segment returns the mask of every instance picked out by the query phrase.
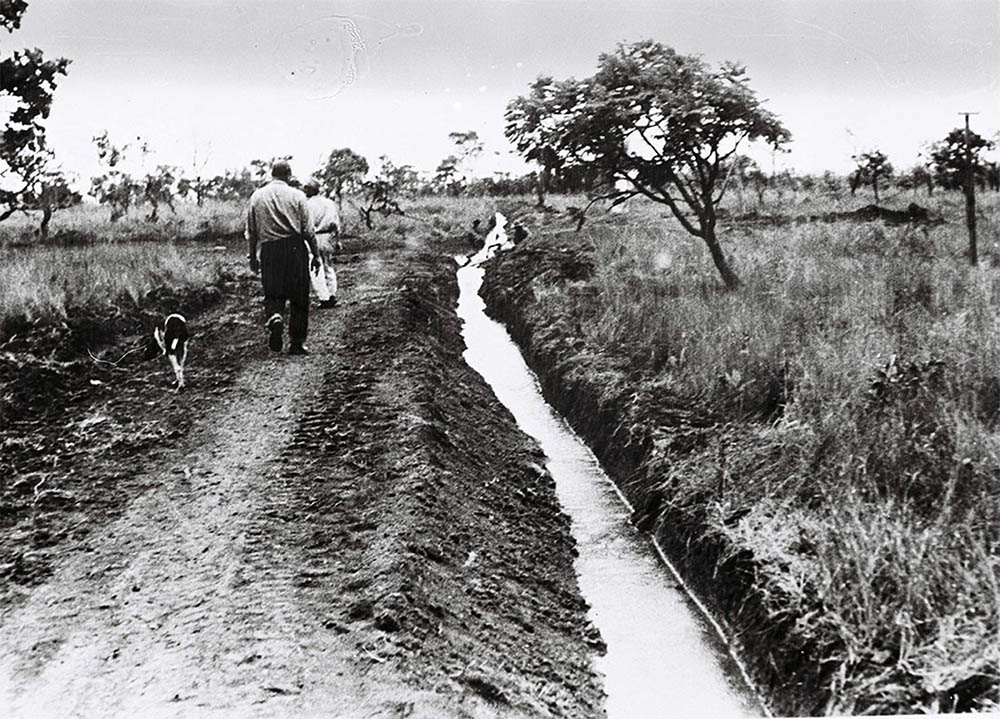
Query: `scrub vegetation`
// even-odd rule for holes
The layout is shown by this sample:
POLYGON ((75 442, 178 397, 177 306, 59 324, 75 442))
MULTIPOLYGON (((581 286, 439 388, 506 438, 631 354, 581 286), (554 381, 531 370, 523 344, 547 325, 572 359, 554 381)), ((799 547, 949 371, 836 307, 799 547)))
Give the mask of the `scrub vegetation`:
MULTIPOLYGON (((10 219, 0 229, 0 345, 27 326, 59 324, 75 314, 103 316, 142 304, 149 293, 196 291, 228 279, 232 272, 223 268, 223 262, 243 250, 244 201, 207 200, 200 206, 192 202, 179 203, 175 219, 156 222, 137 216, 110 222, 103 207, 81 204, 58 213, 53 222, 53 232, 45 243, 36 241, 33 218, 10 219), (205 246, 214 247, 219 261, 213 261, 205 246)), ((497 205, 489 198, 437 197, 408 201, 405 214, 381 218, 374 231, 362 230, 360 217, 348 218, 344 238, 345 251, 402 246, 410 229, 421 229, 436 239, 458 239, 470 233, 471 217, 478 217, 485 227, 497 205)))

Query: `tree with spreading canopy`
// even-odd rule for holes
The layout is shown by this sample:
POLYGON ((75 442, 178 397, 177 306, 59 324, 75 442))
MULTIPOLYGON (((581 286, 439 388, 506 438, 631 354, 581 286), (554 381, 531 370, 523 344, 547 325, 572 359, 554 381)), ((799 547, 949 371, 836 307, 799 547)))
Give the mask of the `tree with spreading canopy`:
POLYGON ((158 222, 160 205, 165 205, 175 214, 174 200, 178 193, 183 195, 190 189, 183 180, 178 181, 178 169, 168 165, 157 165, 154 170, 145 172, 142 177, 135 177, 125 169, 125 162, 130 150, 137 149, 141 154, 141 167, 145 166, 149 157, 154 154, 150 145, 139 137, 133 142, 115 146, 106 130, 92 138, 98 153, 98 160, 105 170, 101 175, 92 178, 90 194, 96 198, 100 204, 108 206, 111 210, 110 221, 114 222, 126 215, 131 207, 144 203, 151 207, 146 219, 151 222, 158 222))
POLYGON ((175 195, 174 186, 177 175, 177 169, 168 165, 158 165, 154 171, 147 173, 143 179, 142 190, 142 201, 150 205, 151 209, 146 219, 152 222, 157 222, 159 206, 164 203, 175 215, 174 199, 175 195))
POLYGON ((41 211, 41 218, 38 232, 39 238, 43 241, 48 238, 50 222, 56 210, 71 207, 78 204, 82 201, 82 196, 70 186, 68 178, 59 170, 53 170, 44 173, 38 186, 38 195, 30 194, 25 199, 28 208, 41 211))
POLYGON ((857 166, 849 181, 852 196, 858 188, 867 185, 871 185, 874 193, 875 205, 880 203, 879 192, 880 180, 884 185, 890 181, 894 174, 894 169, 885 154, 877 150, 871 150, 866 152, 853 155, 852 159, 857 166))
MULTIPOLYGON (((65 74, 70 61, 63 58, 47 61, 40 49, 15 50, 11 55, 0 58, 0 104, 8 113, 0 138, 0 222, 16 212, 36 208, 43 198, 62 196, 61 187, 65 185, 65 177, 52 167, 52 153, 47 146, 44 121, 49 115, 58 77, 65 74)), ((0 26, 10 34, 18 29, 27 7, 25 0, 0 0, 0 26)), ((46 201, 42 205, 50 209, 43 219, 45 231, 54 205, 46 201)))
POLYGON ((458 131, 450 132, 448 136, 456 148, 456 153, 448 155, 436 167, 433 181, 439 192, 447 192, 455 196, 461 195, 471 180, 462 170, 464 166, 467 170, 473 160, 482 153, 484 146, 478 135, 474 130, 462 132, 458 131))
POLYGON ((476 131, 472 130, 468 131, 454 131, 449 133, 449 138, 458 150, 460 158, 464 161, 468 161, 473 159, 482 153, 484 146, 476 131))
POLYGON ((366 158, 360 155, 349 148, 340 148, 332 151, 323 167, 313 173, 313 179, 319 183, 324 193, 334 197, 342 214, 343 196, 345 192, 358 192, 369 170, 369 164, 366 158))
POLYGON ((216 178, 203 178, 200 174, 193 177, 183 176, 177 181, 177 195, 185 198, 190 194, 194 194, 197 207, 202 207, 205 199, 212 195, 215 185, 216 178))
POLYGON ((746 155, 736 155, 732 161, 732 175, 740 192, 745 192, 748 188, 753 190, 756 196, 758 209, 764 206, 765 193, 772 183, 770 178, 765 173, 756 161, 746 155))
POLYGON ((360 216, 369 230, 374 228, 374 214, 378 213, 385 217, 393 215, 406 215, 399 203, 402 197, 412 192, 416 182, 416 174, 409 165, 397 166, 384 154, 379 159, 381 166, 379 172, 373 179, 364 181, 361 186, 360 202, 357 206, 360 216))
POLYGON ((973 131, 969 132, 968 150, 966 146, 965 129, 959 127, 951 130, 945 138, 931 145, 930 151, 931 163, 934 170, 934 181, 938 186, 951 190, 962 189, 967 171, 971 170, 974 179, 986 178, 986 166, 982 153, 994 149, 995 143, 973 131))
POLYGON ((458 172, 459 158, 454 155, 448 155, 435 167, 433 182, 439 192, 447 192, 456 196, 460 194, 462 186, 459 180, 458 172))
POLYGON ((905 190, 910 190, 915 194, 918 190, 922 188, 926 189, 928 196, 932 195, 934 186, 933 175, 924 164, 919 162, 897 176, 896 185, 905 190))
POLYGON ((98 200, 99 204, 107 206, 110 210, 110 221, 115 222, 127 214, 128 210, 141 198, 143 187, 130 173, 123 169, 122 164, 130 144, 119 146, 113 144, 106 130, 91 139, 97 150, 99 162, 105 170, 102 174, 92 178, 90 194, 98 200))
POLYGON ((479 134, 473 130, 463 132, 455 131, 449 133, 448 137, 456 147, 458 164, 467 166, 472 162, 482 153, 484 146, 478 135, 479 134))
POLYGON ((562 161, 556 149, 557 144, 556 127, 554 120, 559 86, 551 76, 540 76, 531 85, 529 95, 517 97, 508 104, 505 113, 505 134, 527 161, 537 163, 540 168, 535 185, 538 208, 545 208, 545 201, 553 176, 558 176, 562 168, 562 161))
POLYGON ((547 82, 546 103, 538 113, 514 113, 518 99, 508 105, 507 137, 519 147, 537 137, 557 154, 563 166, 593 165, 604 179, 605 191, 592 200, 610 200, 613 206, 638 195, 666 205, 685 231, 703 240, 727 288, 736 289, 740 282, 723 252, 717 236, 717 207, 727 188, 738 149, 744 143, 762 141, 778 149, 791 138, 776 116, 766 110, 749 86, 744 67, 725 62, 715 71, 697 56, 682 55, 658 42, 646 40, 620 46, 613 52, 600 55, 597 74, 587 79, 547 82))
POLYGON ((227 201, 249 199, 257 187, 251 170, 247 168, 237 170, 227 170, 221 175, 217 175, 211 179, 210 195, 217 199, 227 201))
POLYGON ((420 185, 420 180, 417 172, 411 165, 407 164, 396 166, 385 154, 378 158, 381 165, 379 174, 382 178, 387 179, 394 188, 399 198, 410 198, 416 194, 420 185))

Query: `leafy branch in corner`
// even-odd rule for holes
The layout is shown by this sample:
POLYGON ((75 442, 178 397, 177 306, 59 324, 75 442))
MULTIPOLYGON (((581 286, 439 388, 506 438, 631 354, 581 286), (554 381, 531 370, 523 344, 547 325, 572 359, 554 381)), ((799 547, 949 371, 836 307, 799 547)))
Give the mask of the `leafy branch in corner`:
MULTIPOLYGON (((46 233, 51 211, 60 205, 55 199, 71 197, 60 190, 66 185, 66 178, 52 166, 53 154, 47 147, 44 120, 48 118, 59 76, 65 76, 70 61, 64 58, 46 60, 41 49, 15 50, 11 55, 0 58, 0 104, 10 110, 0 137, 0 222, 16 212, 37 209, 43 209, 42 233, 46 233)), ((26 0, 1 0, 0 5, 0 26, 10 34, 19 28, 22 17, 27 8, 26 0)))

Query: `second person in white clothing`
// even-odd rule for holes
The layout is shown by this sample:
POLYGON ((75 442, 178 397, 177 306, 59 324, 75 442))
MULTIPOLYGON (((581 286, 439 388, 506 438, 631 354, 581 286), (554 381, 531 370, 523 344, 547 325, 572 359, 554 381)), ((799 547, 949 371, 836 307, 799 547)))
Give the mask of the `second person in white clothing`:
POLYGON ((336 273, 332 263, 332 257, 339 240, 341 229, 341 219, 337 204, 332 200, 319 194, 319 185, 314 182, 308 182, 303 187, 315 232, 321 266, 316 270, 310 272, 310 279, 312 287, 317 296, 319 308, 328 308, 336 305, 338 288, 336 273))

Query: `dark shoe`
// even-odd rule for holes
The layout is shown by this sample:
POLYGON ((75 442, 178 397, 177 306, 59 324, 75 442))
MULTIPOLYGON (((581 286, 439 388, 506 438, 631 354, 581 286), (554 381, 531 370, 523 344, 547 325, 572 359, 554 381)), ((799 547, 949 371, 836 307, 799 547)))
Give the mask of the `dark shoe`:
POLYGON ((294 343, 289 346, 288 354, 293 355, 306 355, 310 354, 310 353, 307 347, 300 343, 294 343))
POLYGON ((268 339, 268 345, 271 350, 275 352, 281 352, 283 344, 283 320, 280 315, 275 314, 266 322, 266 328, 269 334, 268 339))
POLYGON ((317 307, 321 309, 327 309, 332 308, 337 306, 338 302, 337 297, 331 297, 328 299, 317 303, 317 307))

